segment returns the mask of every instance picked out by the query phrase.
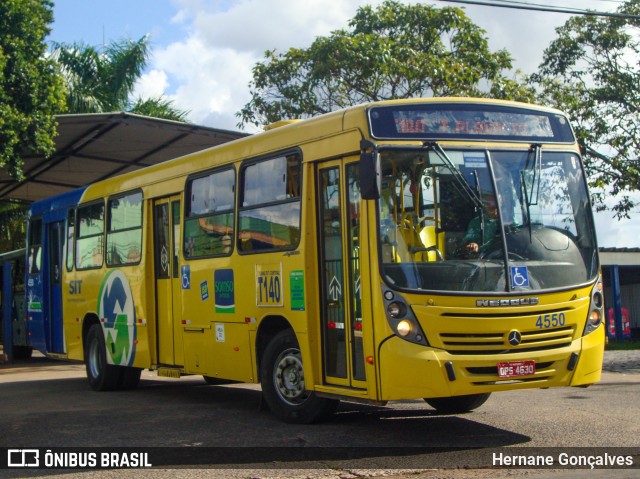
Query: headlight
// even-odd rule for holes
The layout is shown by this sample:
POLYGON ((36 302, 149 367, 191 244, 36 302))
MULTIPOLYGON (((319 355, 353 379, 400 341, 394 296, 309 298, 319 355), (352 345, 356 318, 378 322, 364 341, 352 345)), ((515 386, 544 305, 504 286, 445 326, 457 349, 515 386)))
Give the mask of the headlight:
POLYGON ((398 334, 403 337, 407 337, 412 331, 412 325, 410 321, 406 320, 401 320, 398 324, 396 328, 398 334))
POLYGON ((590 311, 589 317, 589 321, 590 325, 594 326, 598 326, 602 320, 602 316, 600 310, 596 309, 590 311))
POLYGON ((597 329, 602 324, 604 316, 604 303, 602 291, 602 283, 600 278, 591 290, 591 298, 586 326, 583 335, 589 334, 597 329))
POLYGON ((411 342, 424 345, 428 345, 426 338, 412 310, 401 295, 394 292, 383 285, 382 288, 386 316, 388 323, 392 330, 398 337, 411 342))

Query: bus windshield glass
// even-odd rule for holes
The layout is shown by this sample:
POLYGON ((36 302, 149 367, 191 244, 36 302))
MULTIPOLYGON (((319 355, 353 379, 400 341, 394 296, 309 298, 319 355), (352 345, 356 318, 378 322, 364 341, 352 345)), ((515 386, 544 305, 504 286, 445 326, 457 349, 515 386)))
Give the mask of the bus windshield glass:
POLYGON ((382 271, 387 283, 397 288, 414 290, 498 293, 516 291, 526 292, 570 287, 594 280, 599 269, 594 227, 585 180, 579 157, 575 153, 548 151, 536 145, 509 150, 459 149, 443 149, 433 143, 420 149, 390 148, 381 151, 382 189, 379 205, 379 225, 382 271))

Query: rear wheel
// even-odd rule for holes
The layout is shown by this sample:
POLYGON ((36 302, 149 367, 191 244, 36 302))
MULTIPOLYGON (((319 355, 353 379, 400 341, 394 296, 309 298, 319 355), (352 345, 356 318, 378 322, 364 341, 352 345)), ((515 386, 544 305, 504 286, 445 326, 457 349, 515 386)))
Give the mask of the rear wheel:
POLYGON ((99 391, 104 391, 118 389, 120 385, 121 375, 121 368, 107 363, 105 341, 104 335, 100 324, 94 324, 89 330, 86 337, 85 346, 85 363, 88 381, 92 389, 99 391))
POLYGON ((313 392, 306 390, 301 354, 295 334, 290 330, 286 330, 279 333, 269 342, 262 358, 260 369, 262 390, 265 401, 274 415, 285 422, 306 424, 320 421, 331 415, 335 410, 340 401, 324 398, 320 398, 313 392))
POLYGON ((485 403, 489 397, 491 393, 485 393, 483 394, 478 394, 468 395, 437 398, 425 398, 424 400, 431 406, 441 413, 450 414, 455 414, 469 412, 476 409, 485 403))
POLYGON ((25 346, 14 346, 13 349, 13 358, 17 360, 23 360, 30 359, 32 356, 33 349, 31 347, 25 346))

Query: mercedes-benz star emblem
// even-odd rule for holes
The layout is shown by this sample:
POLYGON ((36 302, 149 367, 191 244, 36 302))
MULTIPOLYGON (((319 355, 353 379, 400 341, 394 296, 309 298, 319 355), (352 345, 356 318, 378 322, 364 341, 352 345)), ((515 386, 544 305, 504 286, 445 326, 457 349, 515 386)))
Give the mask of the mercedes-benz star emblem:
POLYGON ((516 330, 511 330, 508 336, 508 341, 510 345, 515 347, 516 346, 520 345, 521 343, 522 338, 520 332, 516 330))

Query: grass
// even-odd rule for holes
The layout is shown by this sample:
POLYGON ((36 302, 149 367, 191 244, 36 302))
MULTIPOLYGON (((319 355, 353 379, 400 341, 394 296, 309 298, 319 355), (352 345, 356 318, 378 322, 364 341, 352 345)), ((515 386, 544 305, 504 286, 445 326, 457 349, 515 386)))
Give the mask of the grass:
POLYGON ((619 350, 640 350, 640 339, 624 339, 621 343, 614 340, 608 339, 604 350, 612 351, 619 350))

